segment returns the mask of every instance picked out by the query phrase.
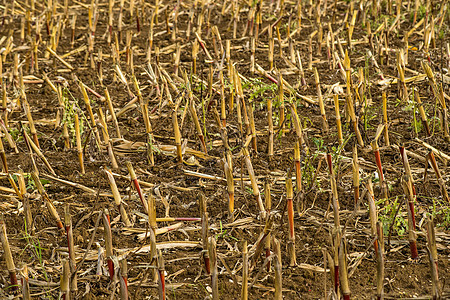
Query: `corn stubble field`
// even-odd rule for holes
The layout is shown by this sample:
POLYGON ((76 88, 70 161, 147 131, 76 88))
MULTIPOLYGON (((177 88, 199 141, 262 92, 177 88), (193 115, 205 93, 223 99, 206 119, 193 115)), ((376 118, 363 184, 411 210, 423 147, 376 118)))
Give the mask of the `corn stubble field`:
POLYGON ((257 0, 183 1, 151 0, 3 0, 0 4, 1 157, 0 194, 0 299, 265 299, 442 299, 450 297, 450 202, 448 193, 450 152, 449 117, 450 73, 450 1, 410 0, 329 0, 267 1, 257 0))

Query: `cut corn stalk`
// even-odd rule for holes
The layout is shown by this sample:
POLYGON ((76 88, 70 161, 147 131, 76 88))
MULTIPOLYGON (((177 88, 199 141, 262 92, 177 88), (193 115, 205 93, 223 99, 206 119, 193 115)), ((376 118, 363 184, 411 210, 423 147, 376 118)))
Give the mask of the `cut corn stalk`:
POLYGON ((344 300, 350 300, 351 291, 350 290, 348 277, 347 266, 347 262, 346 255, 347 257, 346 249, 343 238, 341 241, 339 248, 339 274, 341 286, 343 297, 344 300))
POLYGON ((269 157, 269 161, 273 161, 274 151, 274 135, 273 118, 273 114, 272 99, 269 97, 267 100, 268 121, 268 148, 267 152, 269 157))
POLYGON ((325 111, 325 108, 321 90, 320 86, 320 82, 319 75, 317 69, 318 68, 314 68, 314 75, 316 87, 316 91, 317 91, 319 105, 320 111, 322 118, 322 124, 323 122, 322 129, 325 134, 326 133, 328 132, 328 123, 325 111))
POLYGON ((4 253, 3 256, 6 262, 6 266, 9 273, 11 286, 10 287, 12 291, 16 291, 18 288, 18 283, 16 274, 16 270, 13 258, 8 239, 6 229, 6 225, 4 221, 0 219, 0 239, 4 253))
MULTIPOLYGON (((377 236, 377 226, 378 218, 376 205, 374 195, 372 183, 371 179, 369 178, 367 183, 366 185, 368 192, 368 198, 369 216, 370 220, 371 238, 373 238, 377 236)), ((379 247, 378 244, 378 239, 374 239, 374 247, 375 255, 378 256, 379 247)))
POLYGON ((294 159, 296 175, 296 188, 297 192, 301 192, 302 190, 302 176, 301 165, 300 148, 299 141, 296 141, 294 145, 294 159))
POLYGON ((360 180, 359 167, 357 149, 356 145, 354 145, 353 150, 352 169, 353 173, 353 181, 354 195, 354 199, 355 207, 359 201, 360 193, 360 180))
POLYGON ((60 280, 60 290, 62 295, 62 299, 65 300, 70 300, 70 268, 69 261, 68 259, 64 259, 63 261, 62 259, 62 272, 60 280))
POLYGON ((2 161, 2 165, 4 173, 8 173, 8 169, 7 160, 4 147, 3 144, 2 138, 0 136, 0 156, 2 161))
POLYGON ((273 241, 275 258, 274 262, 275 276, 275 288, 274 299, 277 300, 281 300, 283 299, 282 294, 282 266, 281 249, 280 242, 274 237, 273 236, 273 241))
POLYGON ((375 160, 379 177, 380 187, 383 193, 383 197, 387 200, 388 198, 387 183, 385 180, 382 167, 381 158, 378 145, 377 139, 374 139, 371 144, 372 148, 374 152, 375 160))
POLYGON ((175 108, 172 112, 172 123, 174 132, 177 157, 179 163, 181 163, 183 160, 182 154, 183 154, 181 142, 181 133, 178 124, 177 114, 177 110, 175 108))
POLYGON ((427 158, 431 165, 436 175, 438 183, 441 189, 441 193, 442 193, 444 199, 448 202, 450 202, 450 200, 446 187, 444 179, 443 179, 439 168, 436 161, 433 151, 430 151, 427 156, 427 158))
POLYGON ((112 173, 109 169, 105 169, 104 171, 107 176, 113 196, 116 205, 121 215, 121 218, 124 223, 127 227, 131 227, 132 225, 131 221, 129 219, 126 211, 124 206, 122 202, 122 199, 117 187, 114 177, 112 173))
POLYGON ((442 295, 442 291, 441 286, 439 281, 438 260, 438 254, 437 250, 435 232, 435 228, 434 221, 432 217, 428 216, 426 226, 427 250, 428 256, 430 263, 432 287, 432 299, 441 299, 442 295))
POLYGON ((228 210, 229 216, 232 220, 234 212, 234 186, 233 169, 231 152, 227 150, 226 156, 223 160, 224 169, 225 175, 227 181, 228 203, 228 210))
POLYGON ((103 214, 103 219, 104 235, 106 254, 107 263, 110 277, 110 280, 113 280, 115 274, 114 271, 113 255, 112 236, 110 220, 109 211, 106 209, 104 209, 103 214))
POLYGON ((351 74, 350 61, 347 50, 345 53, 344 64, 344 66, 346 74, 346 88, 347 92, 346 96, 347 100, 347 110, 350 116, 354 131, 358 141, 358 144, 362 147, 364 147, 364 143, 358 126, 358 121, 355 113, 353 99, 352 101, 351 85, 352 87, 351 80, 351 74))
POLYGON ((72 295, 75 295, 78 289, 77 284, 76 266, 75 253, 73 234, 72 225, 72 219, 70 213, 70 207, 67 202, 64 208, 65 222, 65 227, 67 239, 68 247, 69 258, 70 274, 70 291, 72 295))
POLYGON ((56 174, 55 172, 45 157, 41 151, 30 138, 24 129, 23 127, 23 135, 26 142, 30 151, 30 154, 33 150, 36 153, 39 158, 43 161, 45 165, 49 170, 52 174, 56 176, 56 174))
POLYGON ((241 296, 241 300, 247 300, 248 298, 248 256, 247 241, 244 240, 243 243, 242 248, 243 246, 242 255, 243 264, 242 271, 242 283, 241 296))
POLYGON ((431 136, 431 132, 429 126, 426 114, 422 101, 421 102, 419 91, 415 90, 417 91, 414 91, 415 99, 418 105, 418 107, 422 123, 425 125, 425 128, 428 136, 431 136))
POLYGON ((337 94, 334 94, 333 96, 335 108, 336 119, 338 136, 338 141, 340 145, 342 144, 344 140, 343 139, 341 121, 341 119, 339 107, 339 98, 337 94))
POLYGON ((202 246, 203 250, 201 255, 207 276, 211 274, 210 265, 210 259, 208 249, 209 249, 208 242, 208 233, 209 229, 208 218, 208 214, 206 204, 206 198, 204 194, 201 194, 201 196, 199 200, 200 214, 202 223, 202 228, 201 232, 202 238, 202 246))
POLYGON ((378 221, 377 224, 378 248, 377 255, 376 260, 377 258, 377 300, 380 300, 384 298, 384 276, 385 272, 384 265, 384 244, 383 231, 381 222, 378 221))
POLYGON ((386 92, 383 92, 382 96, 383 108, 383 112, 384 130, 384 134, 386 146, 388 146, 390 145, 388 129, 389 125, 388 123, 387 108, 387 101, 386 92))
POLYGON ((217 259, 216 246, 216 242, 214 237, 210 237, 209 240, 208 245, 209 243, 208 251, 211 262, 211 278, 212 298, 213 300, 217 300, 219 299, 218 280, 218 274, 217 259))
POLYGON ((22 294, 23 300, 31 300, 31 296, 29 282, 28 270, 28 266, 26 264, 23 266, 22 275, 22 280, 21 278, 22 286, 22 294))
POLYGON ((413 200, 412 202, 408 201, 412 215, 414 226, 415 229, 415 224, 414 207, 414 203, 417 199, 417 196, 415 188, 411 170, 408 159, 407 154, 404 147, 400 146, 399 147, 400 152, 402 159, 403 164, 405 171, 405 172, 411 182, 412 192, 413 196, 413 200))
POLYGON ((339 207, 339 203, 337 187, 334 171, 332 164, 332 159, 331 154, 327 153, 326 157, 329 170, 330 182, 332 193, 332 203, 334 219, 334 224, 335 228, 339 230, 340 226, 339 207))
MULTIPOLYGON (((272 207, 271 192, 271 185, 268 179, 267 179, 265 183, 264 191, 265 197, 265 205, 267 213, 266 224, 267 226, 269 219, 268 221, 271 211, 272 207)), ((267 259, 270 255, 271 241, 271 237, 270 230, 267 235, 267 238, 265 244, 265 255, 267 259)), ((269 273, 270 269, 270 260, 267 265, 267 270, 269 273)))
POLYGON ((85 174, 84 162, 83 155, 81 138, 78 114, 75 114, 75 127, 76 141, 78 156, 80 167, 81 174, 85 174))
POLYGON ((415 228, 414 211, 411 207, 414 200, 414 197, 412 189, 412 184, 411 180, 407 174, 402 177, 402 184, 403 190, 405 194, 405 200, 407 201, 408 225, 408 238, 410 246, 411 256, 412 259, 417 259, 418 255, 416 237, 415 228))
POLYGON ((288 219, 289 231, 288 250, 288 254, 290 258, 290 266, 292 267, 296 265, 295 241, 294 222, 294 218, 293 197, 293 193, 292 178, 291 180, 289 173, 286 179, 287 203, 288 219))
POLYGON ((242 150, 250 179, 253 191, 253 194, 257 202, 262 218, 265 218, 265 210, 264 205, 262 201, 258 185, 256 181, 256 179, 251 160, 249 154, 248 149, 244 147, 242 150))
POLYGON ((44 200, 48 210, 51 216, 55 219, 56 223, 58 229, 63 230, 64 228, 58 213, 56 210, 55 206, 53 204, 50 200, 39 178, 39 176, 35 171, 31 171, 31 175, 40 195, 41 195, 44 200))
POLYGON ((125 258, 120 261, 120 280, 119 278, 120 286, 120 300, 127 300, 129 299, 128 286, 128 276, 127 274, 128 270, 127 265, 127 261, 125 258))
POLYGON ((165 273, 164 258, 163 258, 161 250, 158 249, 157 254, 157 260, 158 280, 159 300, 165 300, 166 298, 165 277, 165 273))
POLYGON ((129 161, 126 163, 128 171, 130 175, 130 180, 132 181, 135 188, 138 194, 145 211, 145 213, 148 213, 148 204, 146 200, 145 200, 136 175, 133 167, 131 163, 129 161))

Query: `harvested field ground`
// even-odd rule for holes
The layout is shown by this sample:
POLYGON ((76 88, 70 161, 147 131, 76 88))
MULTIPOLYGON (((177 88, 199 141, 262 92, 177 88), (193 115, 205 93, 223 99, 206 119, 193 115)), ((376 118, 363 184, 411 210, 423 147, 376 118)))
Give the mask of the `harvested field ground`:
POLYGON ((128 299, 245 299, 245 290, 249 299, 348 299, 374 299, 382 294, 385 299, 450 299, 450 137, 449 133, 450 77, 450 5, 448 1, 305 1, 232 1, 48 0, 5 0, 0 3, 1 119, 0 230, 0 299, 128 299), (142 202, 127 163, 132 165, 142 191, 142 202), (211 276, 206 270, 204 257, 209 257, 211 276), (18 279, 18 287, 9 279, 13 273, 18 279), (230 210, 230 195, 234 195, 234 209, 230 210), (70 215, 74 248, 70 244, 70 215), (77 285, 68 283, 76 274, 77 285), (165 274, 163 293, 160 275, 165 274), (110 225, 112 249, 108 247, 110 225), (435 229, 435 241, 428 238, 435 229), (417 258, 411 251, 416 244, 417 258), (333 276, 339 269, 340 280, 333 276))

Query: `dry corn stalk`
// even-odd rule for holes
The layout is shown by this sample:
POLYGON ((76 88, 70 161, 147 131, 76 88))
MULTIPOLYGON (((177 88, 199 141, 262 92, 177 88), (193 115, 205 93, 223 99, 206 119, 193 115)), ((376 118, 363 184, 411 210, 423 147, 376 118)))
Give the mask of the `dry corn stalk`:
POLYGON ((75 114, 75 129, 76 141, 78 156, 80 167, 81 174, 85 174, 84 162, 83 155, 81 137, 80 130, 79 119, 78 114, 75 114))
POLYGON ((234 186, 233 169, 231 151, 227 151, 226 156, 223 160, 224 169, 227 182, 228 202, 228 212, 231 219, 233 217, 234 209, 234 186))
POLYGON ((174 133, 175 138, 175 142, 177 153, 178 162, 181 163, 183 160, 182 154, 181 135, 180 129, 178 123, 177 115, 177 111, 175 108, 172 112, 172 122, 174 133))
MULTIPOLYGON (((271 185, 268 179, 267 179, 265 183, 264 191, 265 197, 265 205, 267 213, 266 224, 268 224, 269 218, 271 211, 272 207, 271 192, 271 185)), ((271 236, 270 231, 268 231, 267 238, 265 243, 265 247, 266 257, 267 259, 270 255, 271 241, 271 236)), ((267 265, 267 270, 269 273, 270 269, 270 260, 267 265)))
POLYGON ((439 281, 438 262, 438 255, 436 243, 435 231, 435 227, 433 217, 428 216, 426 226, 427 250, 430 263, 431 274, 432 284, 432 299, 441 299, 442 295, 442 291, 441 286, 439 281))
POLYGON ((257 202, 262 218, 265 218, 265 210, 264 205, 262 201, 258 185, 256 179, 251 160, 249 154, 248 150, 245 146, 242 150, 250 179, 253 191, 253 194, 257 202))
POLYGON ((326 156, 327 162, 329 169, 330 182, 332 193, 332 201, 334 220, 334 224, 335 228, 339 230, 340 226, 339 207, 339 201, 338 196, 337 185, 333 167, 332 164, 332 159, 331 154, 328 153, 326 156))
POLYGON ((110 220, 109 211, 106 209, 104 209, 103 214, 102 213, 103 217, 104 236, 106 253, 107 262, 110 278, 111 281, 114 277, 114 270, 113 255, 112 236, 110 220))
POLYGON ((411 211, 412 214, 413 224, 414 229, 416 227, 415 222, 414 202, 417 200, 417 197, 413 178, 408 159, 407 154, 404 147, 403 146, 399 146, 399 148, 405 172, 411 182, 413 201, 408 201, 410 211, 411 211))
POLYGON ((8 169, 7 160, 4 147, 3 144, 2 138, 0 136, 0 156, 2 161, 3 167, 3 169, 4 173, 8 173, 8 169))
POLYGON ((327 252, 328 259, 330 267, 330 272, 334 289, 334 291, 337 295, 339 292, 339 287, 340 283, 339 276, 339 248, 341 236, 340 238, 340 232, 337 230, 332 230, 331 235, 330 233, 332 252, 333 256, 331 255, 327 252))
POLYGON ((40 147, 38 138, 37 133, 33 119, 31 114, 31 110, 25 94, 24 93, 22 98, 23 100, 23 108, 28 120, 30 128, 30 132, 33 138, 33 140, 35 144, 39 149, 40 147))
POLYGON ((381 222, 378 221, 377 224, 378 248, 377 255, 376 260, 377 258, 377 300, 380 300, 384 298, 384 244, 383 231, 382 227, 381 222))
MULTIPOLYGON (((18 193, 19 199, 22 198, 23 203, 24 215, 26 230, 26 231, 32 235, 34 235, 35 230, 35 226, 34 226, 29 198, 29 194, 27 193, 24 175, 23 169, 19 168, 18 177, 18 186, 19 184, 18 193)), ((9 174, 9 176, 10 182, 14 182, 13 176, 9 174)))
POLYGON ((412 259, 417 259, 418 257, 417 244, 416 240, 415 225, 413 205, 411 204, 414 200, 414 196, 412 188, 412 184, 411 180, 408 175, 404 175, 401 181, 404 193, 405 193, 405 198, 407 207, 408 221, 408 238, 410 246, 411 256, 412 259))
POLYGON ((75 252, 73 234, 72 225, 72 221, 70 213, 70 207, 68 203, 66 203, 64 208, 65 222, 65 227, 67 238, 69 258, 70 274, 70 291, 72 295, 75 295, 78 289, 77 286, 77 277, 76 272, 77 266, 76 268, 75 252))
POLYGON ((275 258, 274 262, 275 276, 275 290, 274 299, 277 300, 281 300, 283 299, 282 294, 282 269, 281 248, 280 243, 274 236, 272 241, 274 250, 275 258))
POLYGON ((28 271, 28 267, 26 264, 23 266, 22 275, 22 292, 23 300, 31 300, 30 290, 29 283, 28 271))
POLYGON ((217 257, 216 246, 216 242, 214 237, 210 237, 209 240, 208 245, 209 243, 208 251, 210 259, 211 265, 211 279, 212 295, 212 299, 214 300, 218 300, 219 298, 218 283, 218 276, 217 257))
POLYGON ((269 214, 266 218, 265 225, 263 231, 258 239, 256 243, 256 247, 255 251, 253 255, 253 261, 252 265, 254 266, 259 258, 259 257, 265 247, 267 252, 267 241, 270 235, 272 228, 274 220, 274 214, 269 214))
POLYGON ((439 168, 436 161, 433 151, 430 151, 427 156, 427 158, 431 165, 436 175, 438 183, 441 189, 441 193, 442 193, 444 199, 448 202, 450 202, 450 200, 446 187, 444 179, 443 179, 439 168))
POLYGON ((97 126, 93 111, 91 106, 91 102, 88 95, 86 90, 86 86, 80 81, 78 81, 78 82, 84 101, 87 110, 91 121, 91 125, 93 129, 95 138, 97 143, 97 148, 101 144, 100 135, 97 126))
MULTIPOLYGON (((439 101, 441 105, 442 109, 442 113, 441 126, 444 136, 445 140, 448 142, 450 141, 450 137, 448 119, 448 112, 445 100, 445 98, 442 85, 440 86, 437 84, 432 70, 430 66, 425 62, 422 63, 422 68, 423 68, 428 78, 429 83, 432 89, 434 95, 439 101)), ((432 20, 434 20, 433 17, 432 20)), ((434 30, 431 31, 434 32, 434 30)))
POLYGON ((41 151, 36 145, 30 138, 27 133, 24 127, 23 128, 22 132, 27 145, 31 155, 32 151, 34 151, 37 155, 44 163, 51 173, 56 176, 56 174, 55 172, 45 157, 41 151))
POLYGON ((353 157, 352 162, 353 180, 354 196, 354 200, 355 206, 356 206, 359 200, 360 194, 360 180, 359 167, 357 149, 356 143, 353 148, 353 157))
POLYGON ((269 161, 273 161, 274 151, 274 136, 273 117, 273 110, 272 101, 271 97, 268 97, 267 101, 268 121, 268 150, 267 152, 269 157, 269 161))
POLYGON ((147 139, 147 152, 148 160, 151 165, 154 165, 153 146, 153 132, 148 112, 148 100, 147 102, 143 100, 142 94, 137 80, 135 76, 133 76, 133 82, 135 89, 137 92, 137 96, 141 110, 144 123, 146 131, 147 139))
POLYGON ((8 179, 13 189, 17 196, 18 196, 19 200, 23 200, 23 195, 21 190, 19 190, 19 188, 15 182, 13 177, 11 173, 7 173, 8 179))
POLYGON ((339 274, 341 286, 343 297, 344 300, 350 300, 351 291, 350 290, 348 278, 347 266, 347 262, 346 255, 347 257, 346 249, 343 238, 341 241, 339 248, 339 274))
POLYGON ((404 60, 403 49, 400 49, 397 56, 397 69, 399 76, 398 85, 399 99, 403 101, 408 97, 407 86, 406 88, 405 77, 405 64, 404 60))
POLYGON ((296 265, 295 241, 294 220, 293 196, 293 190, 292 179, 290 178, 290 174, 288 174, 288 178, 286 178, 287 204, 288 217, 289 231, 289 238, 287 246, 288 248, 288 252, 290 259, 290 266, 292 267, 296 265))
POLYGON ((110 158, 112 168, 114 169, 118 169, 118 166, 116 158, 113 151, 112 141, 111 140, 108 132, 106 120, 103 113, 103 111, 100 106, 98 109, 99 122, 100 122, 99 126, 101 127, 103 135, 103 141, 104 141, 103 145, 106 145, 109 158, 110 158))
POLYGON ((121 139, 121 134, 120 129, 116 116, 114 109, 114 107, 111 100, 108 89, 105 86, 104 92, 105 90, 105 97, 111 117, 112 121, 116 131, 117 138, 121 139))
POLYGON ((284 94, 284 86, 283 77, 281 72, 279 72, 278 89, 278 98, 280 104, 279 109, 279 127, 281 128, 282 134, 284 137, 285 119, 285 113, 284 94))
POLYGON ((273 29, 272 26, 269 26, 268 31, 268 46, 269 48, 268 53, 269 69, 272 70, 273 68, 274 47, 273 29))
POLYGON ((418 107, 422 123, 425 125, 425 128, 428 136, 431 136, 431 130, 430 130, 426 114, 422 101, 421 102, 419 91, 415 90, 414 93, 415 99, 418 105, 418 107))
POLYGON ((380 187, 383 193, 383 197, 387 200, 388 198, 387 183, 385 180, 383 172, 381 158, 378 144, 377 139, 374 139, 371 144, 372 148, 374 152, 376 165, 377 165, 377 169, 379 177, 380 187))
POLYGON ((299 141, 296 141, 294 145, 294 158, 296 177, 296 188, 297 192, 301 192, 302 190, 302 180, 301 161, 300 146, 299 141))
POLYGON ((53 204, 50 200, 39 178, 38 174, 34 171, 32 171, 31 174, 34 182, 37 188, 39 193, 42 197, 44 200, 48 210, 51 216, 55 219, 56 223, 58 229, 63 230, 64 228, 58 213, 56 210, 55 206, 53 204))
POLYGON ((5 220, 0 220, 0 239, 2 246, 4 254, 3 255, 5 259, 6 263, 6 266, 9 273, 11 286, 10 285, 11 290, 16 291, 18 288, 18 283, 16 274, 16 270, 11 251, 7 235, 6 229, 6 225, 4 221, 5 220))
POLYGON ((132 225, 131 221, 129 219, 126 211, 124 206, 122 202, 122 199, 116 184, 114 177, 110 169, 105 169, 104 171, 107 176, 112 192, 115 203, 121 215, 121 218, 124 223, 127 227, 131 227, 132 225))
POLYGON ((63 261, 62 259, 62 272, 60 282, 60 290, 62 295, 62 299, 65 300, 70 300, 70 268, 69 261, 68 259, 64 259, 63 261))
POLYGON ((70 70, 74 70, 74 68, 68 63, 52 49, 49 47, 47 47, 46 50, 59 61, 70 70))
POLYGON ((250 125, 250 130, 252 137, 252 146, 253 150, 257 153, 257 139, 256 128, 253 110, 253 105, 252 101, 250 101, 248 107, 248 113, 250 125))
POLYGON ((334 94, 333 96, 335 108, 336 119, 338 136, 338 140, 339 144, 342 144, 344 140, 343 141, 342 129, 340 112, 339 105, 339 98, 337 94, 334 94))
POLYGON ((247 300, 248 298, 248 255, 247 242, 245 239, 243 242, 242 248, 243 246, 242 255, 243 263, 242 272, 242 283, 241 296, 241 300, 247 300))
POLYGON ((354 131, 358 141, 358 144, 362 147, 364 147, 364 143, 358 126, 358 121, 355 113, 353 100, 352 99, 352 94, 351 89, 352 85, 351 80, 351 74, 350 61, 347 50, 345 53, 344 64, 345 71, 346 75, 346 87, 347 93, 346 91, 347 105, 347 110, 350 116, 354 131))
POLYGON ((128 276, 127 274, 128 270, 127 266, 127 262, 126 258, 125 258, 120 261, 120 279, 119 277, 120 285, 120 300, 127 300, 129 299, 128 288, 128 276))
POLYGON ((164 258, 163 258, 161 250, 160 251, 158 248, 156 261, 157 261, 158 281, 159 298, 160 300, 164 300, 166 299, 165 280, 165 273, 164 258))
POLYGON ((202 149, 205 152, 203 153, 207 153, 207 149, 204 136, 202 131, 194 104, 194 100, 192 97, 189 102, 189 111, 192 119, 195 125, 197 133, 198 138, 199 138, 202 149))
POLYGON ((153 276, 154 280, 159 281, 159 278, 157 270, 157 259, 158 252, 157 254, 156 239, 156 232, 157 228, 156 213, 155 198, 153 194, 149 194, 148 201, 148 220, 150 227, 149 233, 150 241, 150 261, 151 263, 154 267, 153 272, 153 276))
POLYGON ((208 244, 208 234, 209 228, 208 219, 208 215, 206 203, 206 198, 204 194, 201 194, 201 196, 199 200, 200 214, 202 223, 202 228, 201 232, 202 238, 202 246, 203 250, 201 255, 202 257, 205 268, 207 275, 211 275, 210 266, 210 260, 208 250, 209 249, 208 244))
POLYGON ((223 74, 223 68, 221 68, 219 72, 220 90, 220 115, 221 125, 222 127, 226 127, 227 122, 226 113, 226 107, 225 94, 225 90, 223 74))
POLYGON ((321 90, 320 86, 320 82, 319 75, 317 69, 318 68, 314 68, 314 74, 316 89, 318 97, 320 111, 322 118, 322 124, 323 122, 322 129, 324 133, 327 133, 328 131, 328 123, 325 111, 325 108, 321 90))
POLYGON ((290 105, 291 111, 291 115, 293 124, 296 134, 297 139, 299 143, 301 149, 307 150, 307 148, 303 146, 304 144, 303 136, 303 132, 299 116, 298 116, 296 107, 294 105, 290 105))
MULTIPOLYGON (((371 234, 371 238, 372 238, 376 237, 377 233, 377 227, 378 218, 376 204, 375 202, 373 188, 371 179, 369 178, 367 183, 366 185, 368 193, 368 201, 369 213, 371 234)), ((377 257, 378 254, 378 241, 379 240, 375 239, 374 244, 374 250, 377 257)))
POLYGON ((386 92, 382 92, 383 112, 384 130, 386 147, 390 145, 388 129, 389 125, 388 123, 387 108, 387 101, 386 92))
POLYGON ((130 175, 130 180, 132 181, 135 188, 138 193, 140 199, 145 211, 145 213, 148 213, 148 204, 145 200, 136 175, 133 167, 131 163, 132 162, 127 161, 127 163, 126 163, 128 171, 130 175))

